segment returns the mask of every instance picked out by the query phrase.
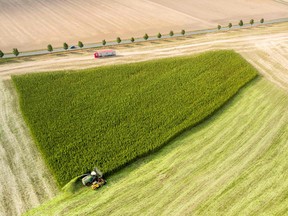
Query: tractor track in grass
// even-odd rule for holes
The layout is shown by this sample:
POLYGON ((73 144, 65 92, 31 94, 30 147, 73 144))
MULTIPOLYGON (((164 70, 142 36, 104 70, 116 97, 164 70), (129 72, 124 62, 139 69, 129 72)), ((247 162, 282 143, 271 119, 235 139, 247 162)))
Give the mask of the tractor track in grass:
POLYGON ((20 215, 24 212, 38 205, 44 201, 51 198, 56 194, 57 188, 54 181, 45 166, 41 156, 32 140, 24 122, 23 121, 18 108, 17 98, 11 83, 9 83, 0 79, 0 144, 0 165, 1 169, 0 182, 0 215, 20 215))

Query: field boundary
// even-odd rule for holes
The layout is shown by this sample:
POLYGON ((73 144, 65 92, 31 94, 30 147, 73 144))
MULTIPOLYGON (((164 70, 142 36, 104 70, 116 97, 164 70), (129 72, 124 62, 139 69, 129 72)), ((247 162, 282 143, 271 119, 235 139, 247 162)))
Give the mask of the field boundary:
MULTIPOLYGON (((139 42, 152 41, 156 41, 163 40, 171 38, 184 37, 189 37, 189 36, 205 34, 210 33, 221 32, 225 31, 242 29, 247 28, 251 28, 255 27, 268 25, 272 24, 283 23, 288 22, 288 18, 280 18, 282 19, 277 19, 264 21, 264 23, 260 23, 260 21, 255 21, 252 27, 249 23, 245 23, 242 27, 237 24, 234 25, 230 28, 226 26, 224 26, 219 30, 218 31, 217 27, 210 29, 204 29, 192 31, 187 31, 184 36, 180 33, 174 33, 173 37, 168 34, 163 34, 161 38, 157 38, 155 35, 151 36, 146 40, 143 38, 138 38, 140 37, 135 38, 135 42, 131 42, 131 41, 127 39, 123 39, 119 45, 117 42, 113 41, 107 41, 106 45, 105 46, 101 43, 85 44, 83 48, 82 49, 80 48, 64 50, 63 48, 54 48, 53 52, 46 51, 48 50, 46 49, 33 51, 21 52, 20 53, 17 57, 11 53, 8 53, 3 56, 2 59, 10 59, 22 57, 35 56, 49 54, 68 52, 73 52, 81 50, 89 49, 94 48, 103 48, 109 46, 117 46, 115 47, 125 44, 131 44, 139 42)), ((1 57, 0 59, 0 65, 1 63, 1 57)))

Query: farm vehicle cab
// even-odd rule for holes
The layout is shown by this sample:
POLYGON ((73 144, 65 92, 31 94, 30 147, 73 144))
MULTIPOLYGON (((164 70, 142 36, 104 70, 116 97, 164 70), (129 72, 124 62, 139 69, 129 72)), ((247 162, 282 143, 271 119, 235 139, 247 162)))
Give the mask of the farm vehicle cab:
POLYGON ((94 170, 90 173, 89 173, 82 175, 82 184, 85 186, 91 186, 92 189, 95 190, 106 184, 106 180, 104 179, 102 174, 100 170, 96 168, 94 168, 94 170))

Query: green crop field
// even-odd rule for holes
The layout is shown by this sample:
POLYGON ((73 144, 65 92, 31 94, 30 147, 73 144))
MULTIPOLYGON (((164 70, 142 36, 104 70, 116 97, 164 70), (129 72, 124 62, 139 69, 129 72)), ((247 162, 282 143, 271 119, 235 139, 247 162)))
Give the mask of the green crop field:
POLYGON ((238 54, 232 51, 217 51, 194 56, 172 58, 131 64, 104 67, 72 72, 61 72, 34 74, 13 77, 20 99, 21 110, 44 157, 59 183, 63 185, 73 178, 97 165, 104 173, 109 174, 140 157, 163 146, 188 128, 195 125, 210 116, 234 95, 242 87, 257 75, 257 71, 238 54))
POLYGON ((108 178, 108 184, 97 191, 93 191, 89 188, 82 188, 73 194, 63 193, 54 199, 27 213, 27 215, 280 215, 287 215, 288 209, 288 147, 287 143, 288 137, 288 94, 262 78, 257 78, 242 90, 223 108, 202 124, 188 131, 166 146, 159 151, 130 165, 126 168, 108 178))

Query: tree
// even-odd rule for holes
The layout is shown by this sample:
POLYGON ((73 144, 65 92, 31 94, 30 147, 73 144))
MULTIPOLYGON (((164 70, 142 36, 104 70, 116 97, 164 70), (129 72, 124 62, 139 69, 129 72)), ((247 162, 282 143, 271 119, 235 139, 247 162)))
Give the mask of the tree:
POLYGON ((0 49, 0 57, 1 59, 4 55, 4 54, 0 49))
POLYGON ((244 24, 242 20, 239 21, 239 25, 241 28, 244 24))
POLYGON ((175 33, 171 30, 169 33, 169 34, 171 38, 174 34, 175 33))
POLYGON ((254 19, 251 19, 250 22, 251 27, 254 23, 254 19))
POLYGON ((84 46, 84 44, 80 41, 78 41, 78 46, 81 48, 85 47, 84 46))
POLYGON ((181 34, 184 36, 186 32, 184 31, 186 30, 181 30, 181 34))
POLYGON ((143 37, 146 41, 149 37, 147 33, 145 33, 145 35, 143 37))
POLYGON ((53 48, 51 44, 50 43, 47 47, 47 50, 50 52, 54 51, 53 50, 53 48))
POLYGON ((116 40, 119 45, 121 42, 121 38, 119 37, 118 36, 116 40))
POLYGON ((161 33, 158 33, 157 38, 161 39, 160 38, 162 37, 161 33))
POLYGON ((221 25, 219 25, 217 27, 219 31, 221 29, 221 25))
POLYGON ((260 21, 261 25, 262 24, 264 23, 264 19, 263 17, 260 21))
POLYGON ((105 38, 102 42, 102 45, 105 46, 106 44, 106 42, 105 38))
POLYGON ((130 39, 132 43, 135 41, 134 37, 130 37, 132 38, 130 39))
POLYGON ((229 30, 232 26, 232 23, 230 23, 228 24, 229 30))
POLYGON ((13 48, 13 54, 17 57, 19 54, 19 52, 17 48, 13 48))
POLYGON ((68 49, 68 45, 65 41, 65 43, 63 43, 63 47, 65 51, 66 50, 68 49))

